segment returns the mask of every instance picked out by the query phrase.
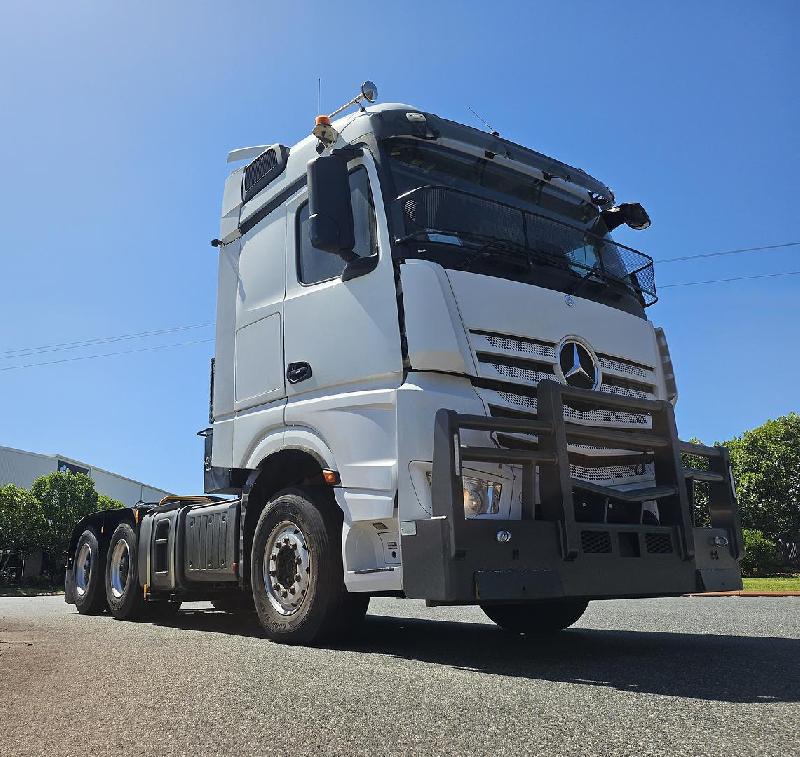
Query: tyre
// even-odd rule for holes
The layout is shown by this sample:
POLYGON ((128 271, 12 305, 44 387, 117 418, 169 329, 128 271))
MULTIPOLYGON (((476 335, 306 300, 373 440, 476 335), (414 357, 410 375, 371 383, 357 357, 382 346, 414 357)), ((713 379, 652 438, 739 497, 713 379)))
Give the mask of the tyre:
POLYGON ((106 603, 104 587, 104 562, 95 533, 87 529, 78 540, 73 563, 74 589, 74 600, 77 611, 81 614, 92 615, 101 613, 105 607, 106 603))
POLYGON ((261 624, 270 639, 286 643, 314 644, 345 632, 356 617, 366 611, 366 603, 361 600, 352 604, 344 587, 341 553, 341 513, 326 488, 309 487, 283 490, 267 503, 255 529, 251 559, 251 585, 255 607, 261 624))
POLYGON ((348 593, 346 592, 343 597, 335 632, 337 636, 345 636, 349 633, 357 629, 363 622, 368 610, 370 598, 369 594, 361 593, 348 593))
POLYGON ((142 588, 139 584, 137 552, 138 536, 130 524, 122 522, 118 525, 111 538, 107 554, 105 576, 105 591, 109 608, 114 617, 121 620, 135 620, 144 616, 145 602, 142 588))
POLYGON ((481 605, 481 608, 488 617, 504 630, 520 634, 540 635, 554 633, 565 629, 577 621, 587 608, 588 601, 574 599, 563 599, 559 600, 546 600, 524 604, 509 604, 481 605))

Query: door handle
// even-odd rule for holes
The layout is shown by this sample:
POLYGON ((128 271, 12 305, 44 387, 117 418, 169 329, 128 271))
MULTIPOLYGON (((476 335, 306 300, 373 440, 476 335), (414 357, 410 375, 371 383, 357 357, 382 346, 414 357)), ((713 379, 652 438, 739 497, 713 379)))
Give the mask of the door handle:
POLYGON ((294 384, 307 380, 312 377, 312 369, 309 363, 305 362, 293 362, 288 365, 286 375, 289 383, 294 384))

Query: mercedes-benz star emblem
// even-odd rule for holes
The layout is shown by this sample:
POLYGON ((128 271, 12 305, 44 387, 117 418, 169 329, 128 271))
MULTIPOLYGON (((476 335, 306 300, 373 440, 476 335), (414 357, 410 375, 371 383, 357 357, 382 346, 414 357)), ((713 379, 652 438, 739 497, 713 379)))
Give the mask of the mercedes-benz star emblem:
POLYGON ((573 387, 587 389, 596 389, 600 383, 600 374, 599 367, 592 353, 582 344, 574 340, 568 339, 562 343, 559 353, 559 363, 565 382, 573 387))

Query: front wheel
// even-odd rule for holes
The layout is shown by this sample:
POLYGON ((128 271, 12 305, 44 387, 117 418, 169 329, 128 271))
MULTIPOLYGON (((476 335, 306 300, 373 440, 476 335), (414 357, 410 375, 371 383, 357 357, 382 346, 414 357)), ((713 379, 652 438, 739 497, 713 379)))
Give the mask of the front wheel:
POLYGON ((554 633, 565 629, 577 621, 587 609, 588 601, 576 599, 560 599, 558 600, 545 600, 522 604, 503 604, 481 605, 481 608, 488 617, 504 630, 519 634, 539 635, 554 633))
POLYGON ((268 502, 260 517, 254 533, 251 561, 251 584, 256 611, 267 636, 276 641, 289 643, 312 644, 343 631, 353 615, 358 616, 346 599, 341 554, 341 514, 329 491, 311 487, 284 490, 268 502))

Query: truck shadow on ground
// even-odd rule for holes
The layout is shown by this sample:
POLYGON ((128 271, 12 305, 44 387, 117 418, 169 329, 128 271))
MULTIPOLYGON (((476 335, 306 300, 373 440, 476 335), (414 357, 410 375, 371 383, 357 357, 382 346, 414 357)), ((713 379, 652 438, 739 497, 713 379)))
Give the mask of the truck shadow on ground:
MULTIPOLYGON (((736 703, 800 702, 800 640, 787 638, 575 628, 548 638, 524 638, 507 633, 489 624, 370 615, 357 635, 327 649, 333 652, 385 655, 479 673, 612 688, 617 690, 736 703)), ((170 625, 198 630, 256 637, 263 635, 254 616, 239 618, 211 612, 183 611, 170 625)))

